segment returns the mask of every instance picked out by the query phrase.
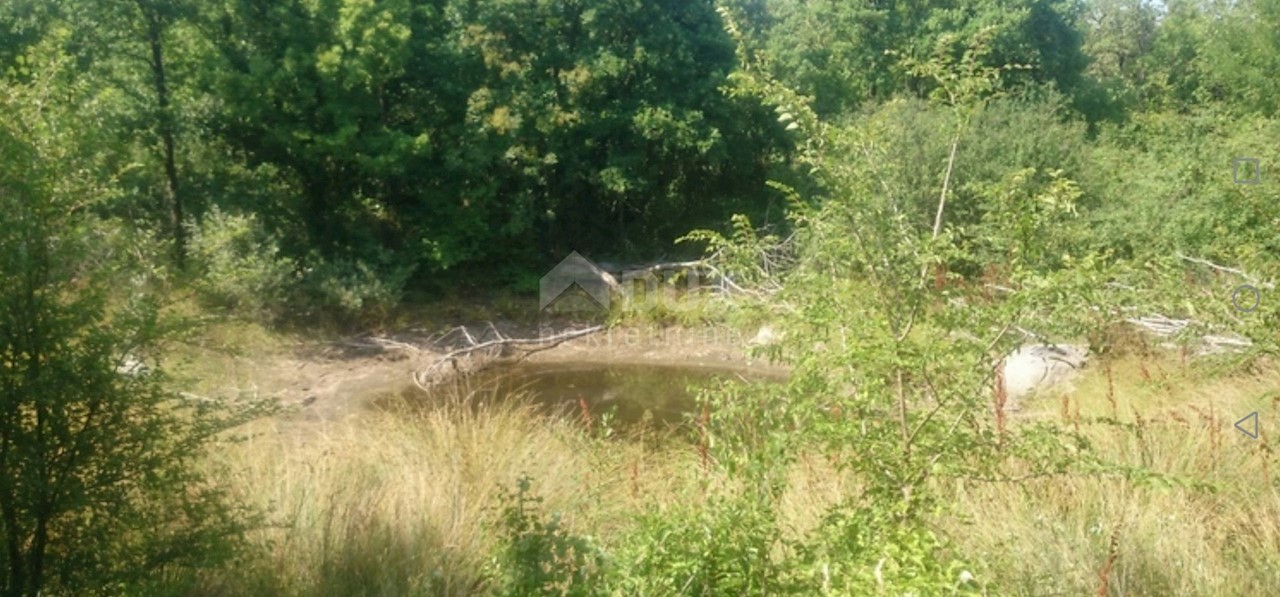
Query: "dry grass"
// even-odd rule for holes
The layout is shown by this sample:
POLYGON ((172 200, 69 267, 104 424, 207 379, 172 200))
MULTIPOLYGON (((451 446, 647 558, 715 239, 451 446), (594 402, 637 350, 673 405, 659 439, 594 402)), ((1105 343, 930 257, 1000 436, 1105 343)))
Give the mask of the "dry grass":
POLYGON ((1066 477, 1013 484, 956 486, 956 504, 966 523, 955 519, 948 524, 965 552, 981 555, 1001 593, 1029 595, 1221 595, 1270 594, 1280 581, 1280 493, 1273 477, 1277 462, 1269 444, 1278 416, 1274 397, 1280 389, 1280 372, 1240 373, 1216 378, 1201 363, 1191 368, 1176 359, 1153 359, 1134 356, 1111 364, 1110 384, 1105 367, 1094 368, 1066 398, 1045 398, 1028 417, 1081 417, 1080 429, 1092 439, 1095 449, 1114 462, 1145 466, 1164 475, 1212 486, 1205 488, 1134 483, 1121 479, 1066 477), (1260 413, 1263 436, 1255 441, 1233 429, 1233 422, 1256 410, 1260 413), (1137 426, 1137 433, 1087 421, 1092 417, 1112 417, 1137 426))
POLYGON ((589 534, 625 527, 639 501, 680 494, 680 456, 646 449, 642 443, 607 443, 584 433, 568 421, 541 417, 520 401, 482 405, 460 398, 436 409, 398 409, 365 413, 337 423, 281 427, 279 423, 265 424, 256 437, 217 457, 233 475, 227 481, 241 501, 271 514, 272 526, 255 532, 251 540, 263 556, 215 583, 227 594, 358 595, 470 594, 484 590, 482 570, 495 551, 496 532, 491 526, 502 489, 512 490, 523 474, 532 478, 532 493, 544 499, 545 509, 562 513, 573 532, 589 534))
MULTIPOLYGON (((519 402, 478 404, 460 397, 439 408, 369 412, 330 425, 265 423, 256 437, 216 456, 233 475, 226 481, 242 501, 270 513, 273 526, 255 532, 251 539, 261 555, 210 583, 225 594, 316 595, 472 594, 485 591, 483 569, 496 552, 497 532, 491 527, 501 488, 512 488, 521 475, 531 476, 533 493, 544 498, 546 509, 563 513, 574 532, 608 541, 626 534, 641 511, 653 506, 695 502, 711 491, 727 491, 722 478, 707 484, 697 447, 679 442, 598 439, 572 421, 541 417, 519 402)), ((965 557, 983 565, 975 571, 993 594, 1038 595, 1207 595, 1270 594, 1280 583, 1280 491, 1274 477, 1277 463, 1269 444, 1280 414, 1280 371, 1219 375, 1178 360, 1133 356, 1088 371, 1069 395, 1029 401, 1009 425, 1032 419, 1065 417, 1093 440, 1095 448, 1113 461, 1144 466, 1193 486, 1141 484, 1118 478, 1071 476, 1011 484, 951 484, 957 514, 941 522, 965 557), (1232 429, 1232 422, 1255 410, 1260 412, 1263 436, 1255 441, 1232 429), (1140 434, 1090 421, 1095 417, 1114 417, 1141 430, 1140 434)), ((839 477, 825 455, 806 455, 794 469, 778 516, 789 535, 799 537, 816 524, 828 507, 857 489, 857 480, 839 477)))

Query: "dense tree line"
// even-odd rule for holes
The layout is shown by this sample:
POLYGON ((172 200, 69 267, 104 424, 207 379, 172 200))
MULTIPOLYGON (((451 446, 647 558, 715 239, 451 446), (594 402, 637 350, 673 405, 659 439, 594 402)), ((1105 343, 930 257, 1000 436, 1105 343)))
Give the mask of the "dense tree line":
POLYGON ((811 98, 823 118, 846 118, 892 98, 931 96, 939 84, 911 73, 906 64, 943 53, 959 57, 977 35, 988 38, 982 63, 1006 68, 998 83, 1004 91, 1055 93, 1066 99, 1062 119, 1121 124, 1142 113, 1184 113, 1217 104, 1226 113, 1272 116, 1278 108, 1272 73, 1280 50, 1277 9, 1267 2, 1072 0, 926 0, 831 2, 732 0, 718 6, 742 28, 733 40, 714 2, 516 2, 301 0, 287 2, 103 0, 89 2, 18 0, 0 8, 0 59, 8 86, 50 82, 52 110, 97 114, 63 141, 79 148, 68 168, 85 167, 120 192, 102 212, 158 233, 180 265, 209 210, 254 218, 259 242, 279 244, 290 285, 340 289, 355 296, 412 287, 430 289, 468 277, 529 288, 531 278, 569 250, 638 260, 673 250, 670 243, 692 226, 714 226, 736 211, 777 220, 782 199, 763 185, 768 178, 797 179, 786 170, 796 138, 759 97, 735 88, 728 75, 757 58, 772 76, 811 98))
POLYGON ((461 264, 507 268, 505 280, 525 268, 535 269, 571 249, 635 256, 663 249, 692 222, 709 223, 733 210, 765 207, 770 197, 761 190, 769 169, 786 151, 786 137, 760 103, 728 96, 721 88, 734 65, 734 50, 711 3, 469 2, 20 2, 6 7, 3 57, 11 85, 31 76, 27 52, 44 51, 66 56, 64 80, 90 81, 97 90, 67 101, 101 101, 112 114, 83 143, 133 153, 119 210, 167 234, 180 256, 186 252, 184 231, 213 206, 259 215, 291 255, 313 265, 332 262, 360 263, 385 276, 412 271, 419 282, 461 264))

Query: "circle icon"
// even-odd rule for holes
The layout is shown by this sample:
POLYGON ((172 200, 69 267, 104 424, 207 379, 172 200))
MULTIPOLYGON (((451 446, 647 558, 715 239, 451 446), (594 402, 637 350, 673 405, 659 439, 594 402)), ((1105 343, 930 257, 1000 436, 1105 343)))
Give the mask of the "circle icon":
POLYGON ((1251 285, 1245 284, 1236 288, 1232 295, 1232 305, 1239 311, 1246 313, 1252 312, 1260 306, 1261 298, 1261 294, 1259 290, 1251 285), (1248 307, 1242 306, 1241 294, 1252 294, 1253 299, 1251 303, 1245 303, 1248 307))

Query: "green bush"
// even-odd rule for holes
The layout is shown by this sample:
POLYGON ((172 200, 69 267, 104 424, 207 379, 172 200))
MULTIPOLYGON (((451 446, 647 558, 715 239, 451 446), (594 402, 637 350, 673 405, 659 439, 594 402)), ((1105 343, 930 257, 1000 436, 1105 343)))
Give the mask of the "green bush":
POLYGON ((281 255, 276 240, 264 230, 254 215, 226 213, 214 206, 199 224, 190 224, 190 257, 195 277, 193 286, 208 303, 256 318, 273 318, 288 308, 286 297, 295 279, 296 264, 281 255))
POLYGON ((850 595, 885 594, 951 595, 980 593, 981 588, 973 574, 966 569, 964 563, 949 550, 945 540, 927 528, 916 524, 903 524, 881 508, 842 505, 834 508, 798 550, 797 583, 808 587, 811 593, 850 595))
POLYGON ((303 275, 302 291, 310 311, 335 315, 341 320, 362 321, 382 317, 399 302, 404 285, 412 271, 412 267, 375 267, 362 260, 345 258, 330 261, 320 260, 313 266, 306 269, 303 275))
MULTIPOLYGON (((1002 356, 1024 341, 1014 330, 1024 325, 1057 340, 1083 337, 1097 312, 1112 313, 1117 301, 1104 284, 1118 266, 1085 248, 1078 249, 1081 190, 1073 179, 1071 145, 1083 142, 1084 126, 1059 120, 1054 102, 994 97, 990 92, 1003 71, 974 63, 983 48, 975 46, 958 65, 945 56, 915 70, 936 79, 947 92, 943 102, 894 101, 853 123, 824 123, 799 100, 765 79, 758 86, 813 139, 799 159, 827 190, 821 202, 792 202, 797 262, 772 300, 783 340, 770 350, 792 367, 786 387, 752 391, 720 388, 705 395, 707 448, 713 461, 767 511, 774 510, 787 485, 787 471, 804 453, 837 457, 834 474, 853 480, 856 489, 843 496, 817 527, 791 544, 769 543, 780 589, 800 594, 949 594, 982 591, 932 523, 949 500, 950 479, 1010 480, 1015 474, 1046 475, 1105 469, 1071 431, 1052 423, 1008 425, 994 376, 1002 356), (999 275, 997 292, 976 278, 990 269, 999 275), (947 175, 950 152, 958 156, 947 175)), ((712 233, 698 233, 714 247, 729 241, 712 233)))
POLYGON ((780 583, 781 569, 770 554, 779 537, 779 529, 774 518, 774 510, 750 499, 740 498, 715 498, 701 505, 675 508, 666 511, 652 510, 640 519, 635 530, 624 539, 614 559, 609 578, 611 594, 630 595, 738 595, 779 594, 792 592, 780 583))
POLYGON ((896 100, 868 108, 858 120, 838 125, 852 134, 835 137, 829 150, 843 166, 831 168, 832 189, 887 195, 906 224, 926 231, 932 225, 948 160, 950 142, 954 134, 959 141, 949 187, 950 196, 943 222, 961 234, 987 217, 987 212, 1001 208, 984 200, 991 186, 1001 183, 1010 172, 1028 171, 1021 184, 1032 197, 1049 189, 1057 178, 1077 179, 1086 164, 1080 156, 1085 144, 1085 124, 1070 119, 1062 97, 1048 93, 1028 94, 994 99, 974 110, 972 117, 956 131, 956 119, 949 109, 915 99, 896 100))
MULTIPOLYGON (((377 267, 364 260, 349 258, 328 260, 312 255, 309 267, 299 267, 298 262, 282 255, 277 238, 266 230, 256 216, 224 212, 215 206, 199 224, 191 224, 190 259, 195 280, 193 286, 206 303, 237 315, 259 320, 278 320, 291 317, 325 315, 344 321, 362 321, 382 316, 400 301, 402 289, 412 269, 408 267, 377 267)), ((385 257, 371 261, 382 264, 391 261, 385 257)))
POLYGON ((604 556, 590 539, 574 535, 564 527, 558 513, 545 517, 539 506, 541 499, 530 494, 530 478, 524 476, 518 480, 516 492, 505 492, 501 497, 504 503, 497 528, 503 533, 505 547, 491 563, 489 573, 496 581, 498 594, 514 596, 535 595, 591 595, 602 570, 604 556))
POLYGON ((1178 252, 1216 261, 1260 267, 1271 261, 1280 249, 1280 193, 1274 183, 1274 166, 1280 158, 1273 141, 1280 133, 1280 119, 1238 119, 1210 108, 1190 115, 1163 113, 1137 115, 1129 126, 1106 128, 1089 154, 1090 167, 1081 180, 1088 204, 1096 206, 1088 216, 1093 233, 1088 240, 1096 247, 1124 256, 1141 258, 1178 252), (1261 185, 1237 184, 1233 177, 1233 160, 1246 157, 1260 159, 1261 185))

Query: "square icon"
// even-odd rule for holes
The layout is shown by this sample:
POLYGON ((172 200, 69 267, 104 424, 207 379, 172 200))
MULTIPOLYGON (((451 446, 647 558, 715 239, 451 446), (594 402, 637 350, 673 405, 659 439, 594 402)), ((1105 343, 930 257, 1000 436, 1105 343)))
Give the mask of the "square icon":
POLYGON ((1238 184, 1260 184, 1260 173, 1259 160, 1255 158, 1235 158, 1233 161, 1233 175, 1234 181, 1238 184), (1244 168, 1240 168, 1243 164, 1244 168))

